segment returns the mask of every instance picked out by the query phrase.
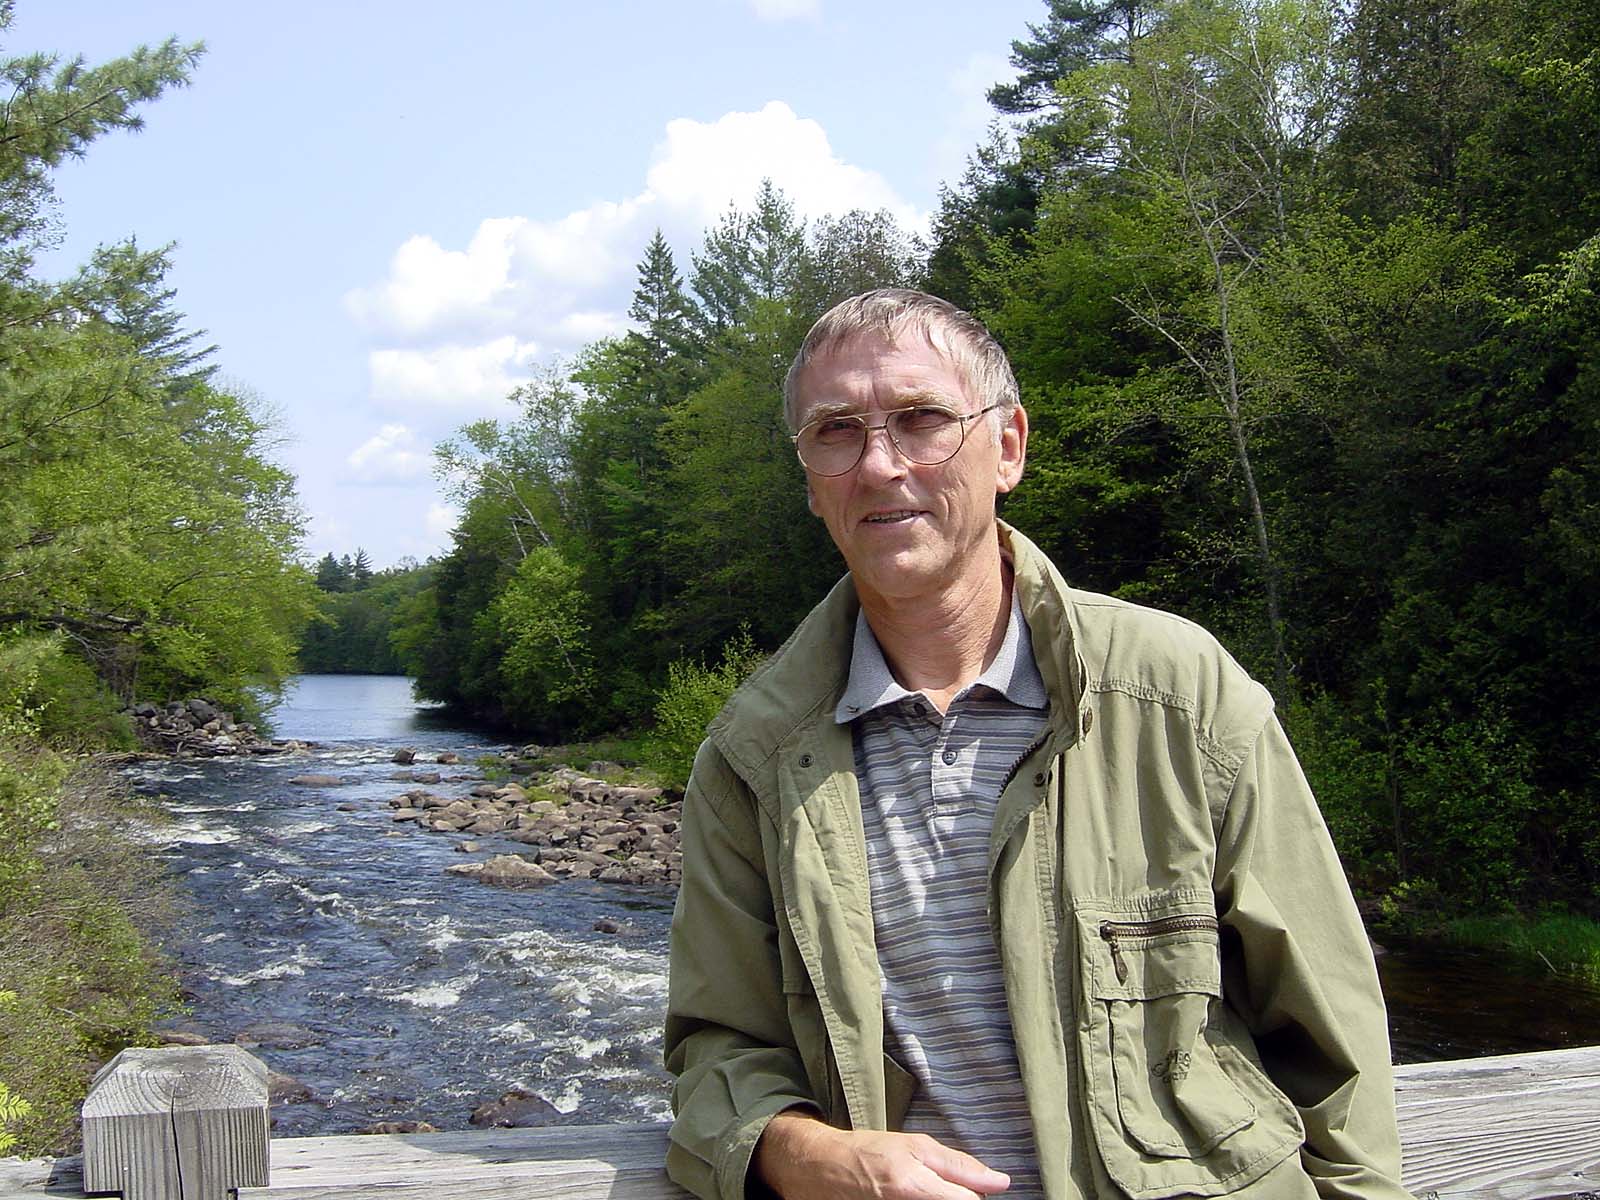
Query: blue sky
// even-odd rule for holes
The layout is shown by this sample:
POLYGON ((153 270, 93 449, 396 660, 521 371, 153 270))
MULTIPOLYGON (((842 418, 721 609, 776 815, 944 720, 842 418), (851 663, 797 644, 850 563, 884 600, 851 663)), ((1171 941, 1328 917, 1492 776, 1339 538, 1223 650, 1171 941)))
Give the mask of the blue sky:
POLYGON ((216 343, 223 378, 252 392, 277 420, 280 459, 295 472, 309 521, 308 556, 366 549, 378 566, 446 551, 452 516, 431 474, 430 447, 470 419, 505 415, 504 394, 539 367, 624 326, 638 258, 659 225, 684 271, 704 229, 731 203, 747 205, 764 175, 772 177, 806 216, 885 206, 914 228, 928 220, 941 182, 956 180, 991 116, 982 95, 1008 71, 1009 44, 1044 14, 1043 0, 862 0, 686 0, 676 3, 474 0, 247 4, 200 0, 21 0, 1 53, 51 51, 101 60, 171 35, 208 44, 192 86, 147 107, 145 131, 107 136, 57 173, 62 244, 42 261, 46 273, 67 274, 98 244, 135 236, 143 246, 173 243, 177 306, 216 343))

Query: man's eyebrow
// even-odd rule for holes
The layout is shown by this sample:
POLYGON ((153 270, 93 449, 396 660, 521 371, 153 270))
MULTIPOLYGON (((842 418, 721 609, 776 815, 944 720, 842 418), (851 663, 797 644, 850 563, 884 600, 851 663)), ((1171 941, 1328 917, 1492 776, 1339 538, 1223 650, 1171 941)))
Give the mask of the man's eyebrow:
MULTIPOLYGON (((935 391, 918 390, 897 394, 886 407, 891 410, 930 405, 952 409, 956 408, 953 399, 935 391)), ((870 410, 851 401, 830 401, 822 400, 812 405, 805 416, 807 424, 823 419, 841 416, 859 416, 870 410)))

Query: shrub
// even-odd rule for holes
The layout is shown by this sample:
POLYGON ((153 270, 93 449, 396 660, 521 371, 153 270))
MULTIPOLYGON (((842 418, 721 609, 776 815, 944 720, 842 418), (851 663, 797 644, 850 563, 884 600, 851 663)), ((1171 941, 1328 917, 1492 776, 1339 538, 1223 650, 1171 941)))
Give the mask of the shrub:
POLYGON ((646 747, 646 760, 665 787, 680 789, 686 785, 695 755, 708 725, 741 682, 766 658, 756 650, 748 629, 743 629, 723 646, 721 662, 710 668, 701 660, 680 659, 669 665, 666 685, 658 691, 655 707, 656 728, 646 747))
MULTIPOLYGON (((36 663, 8 675, 0 689, 0 977, 6 984, 0 1013, 0 1133, 9 1146, 31 1155, 69 1152, 74 1147, 76 1115, 95 1067, 122 1047, 146 1040, 152 1021, 173 1004, 174 986, 152 951, 150 937, 174 912, 160 862, 146 853, 140 827, 150 819, 108 775, 70 761, 40 741, 39 709, 26 703, 37 687, 36 663)), ((14 665, 23 657, 13 642, 4 648, 14 665)))
POLYGON ((1488 711, 1470 720, 1409 729, 1400 764, 1408 856, 1419 871, 1433 879, 1458 908, 1493 909, 1510 903, 1522 890, 1527 878, 1529 821, 1539 805, 1531 776, 1532 750, 1515 736, 1509 721, 1488 711))
POLYGON ((1386 839, 1389 815, 1385 810, 1386 754, 1365 744, 1359 725, 1343 705, 1325 694, 1292 705, 1284 720, 1297 755, 1348 874, 1365 876, 1382 866, 1392 866, 1392 846, 1386 839))

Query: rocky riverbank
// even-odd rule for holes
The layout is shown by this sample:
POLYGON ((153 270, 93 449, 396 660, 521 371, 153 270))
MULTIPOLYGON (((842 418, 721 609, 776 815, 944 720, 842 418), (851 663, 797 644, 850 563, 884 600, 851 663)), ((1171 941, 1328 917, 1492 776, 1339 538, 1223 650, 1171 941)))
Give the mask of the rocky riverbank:
POLYGON ((402 750, 395 757, 413 770, 397 773, 397 780, 422 784, 388 800, 394 822, 433 833, 466 837, 456 848, 470 855, 486 848, 479 839, 499 838, 524 844, 529 851, 498 854, 447 868, 451 873, 505 886, 533 886, 570 878, 633 884, 676 884, 680 877, 679 804, 656 787, 630 782, 627 772, 616 764, 592 763, 586 772, 552 762, 544 747, 532 746, 504 752, 479 775, 456 775, 447 780, 441 772, 415 769, 416 751, 402 750), (483 774, 511 776, 503 782, 485 778, 483 774), (451 783, 465 786, 434 791, 451 783))
MULTIPOLYGON (((618 763, 593 762, 585 772, 559 762, 560 749, 532 745, 505 750, 466 769, 447 772, 430 768, 461 768, 460 756, 450 751, 431 753, 408 747, 395 751, 396 781, 420 785, 388 800, 394 820, 427 832, 466 836, 457 848, 469 854, 485 849, 478 839, 499 838, 523 844, 528 851, 494 854, 450 867, 451 873, 502 886, 531 886, 572 878, 631 884, 675 885, 680 877, 679 804, 657 787, 635 781, 618 763)), ((254 724, 236 722, 233 715, 201 697, 159 705, 144 703, 126 709, 146 755, 183 758, 271 755, 302 752, 316 743, 261 737, 254 724)), ((306 773, 288 780, 299 787, 335 788, 346 782, 342 776, 306 773)))
POLYGON ((205 758, 280 754, 304 748, 305 744, 291 739, 268 739, 261 736, 253 723, 235 721, 233 714, 202 698, 191 698, 161 704, 141 703, 123 710, 145 754, 183 758, 205 758))

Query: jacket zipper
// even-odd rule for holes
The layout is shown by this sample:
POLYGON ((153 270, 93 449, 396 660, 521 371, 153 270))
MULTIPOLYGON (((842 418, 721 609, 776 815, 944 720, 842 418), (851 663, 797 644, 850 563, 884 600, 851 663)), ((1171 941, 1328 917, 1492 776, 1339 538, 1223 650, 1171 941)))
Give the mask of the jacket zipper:
POLYGON ((1216 917, 1195 914, 1190 914, 1140 921, 1103 921, 1100 926, 1100 936, 1109 944, 1118 983, 1127 983, 1128 969, 1118 939, 1136 939, 1183 932, 1218 932, 1219 926, 1216 917))

